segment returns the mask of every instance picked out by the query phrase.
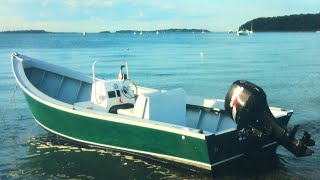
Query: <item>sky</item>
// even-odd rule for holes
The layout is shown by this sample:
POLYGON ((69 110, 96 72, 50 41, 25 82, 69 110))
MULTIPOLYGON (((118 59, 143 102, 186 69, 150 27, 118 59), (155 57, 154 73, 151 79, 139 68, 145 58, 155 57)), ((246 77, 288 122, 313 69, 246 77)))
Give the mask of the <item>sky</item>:
POLYGON ((207 29, 211 31, 220 31, 237 30, 240 25, 255 18, 262 17, 268 17, 306 13, 320 13, 320 0, 0 0, 0 31, 13 30, 25 30, 36 29, 54 32, 94 32, 124 30, 152 30, 174 28, 188 28, 207 29))

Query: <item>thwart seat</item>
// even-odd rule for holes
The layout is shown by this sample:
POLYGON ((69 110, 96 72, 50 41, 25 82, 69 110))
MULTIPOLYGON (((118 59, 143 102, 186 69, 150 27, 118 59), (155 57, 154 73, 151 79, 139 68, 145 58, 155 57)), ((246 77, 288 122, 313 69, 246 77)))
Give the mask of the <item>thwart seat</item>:
POLYGON ((117 112, 119 114, 131 116, 142 118, 144 118, 146 105, 147 99, 147 97, 142 94, 140 95, 139 95, 134 106, 134 108, 126 109, 118 109, 117 112))
POLYGON ((145 119, 153 120, 168 123, 184 126, 186 125, 186 94, 184 90, 179 88, 179 89, 157 91, 149 93, 140 94, 138 97, 134 106, 134 108, 128 109, 118 109, 117 113, 119 114, 137 117, 145 119))

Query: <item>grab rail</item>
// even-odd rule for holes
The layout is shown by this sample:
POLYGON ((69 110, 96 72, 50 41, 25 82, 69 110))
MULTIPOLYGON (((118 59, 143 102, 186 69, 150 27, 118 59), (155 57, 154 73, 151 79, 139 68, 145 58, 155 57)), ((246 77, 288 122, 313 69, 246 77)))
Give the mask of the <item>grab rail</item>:
POLYGON ((93 79, 93 83, 95 83, 95 78, 96 80, 95 75, 95 67, 96 63, 101 62, 101 63, 116 62, 123 61, 125 64, 127 74, 127 78, 129 78, 129 70, 127 62, 124 60, 104 60, 102 61, 94 61, 93 66, 92 64, 93 79))

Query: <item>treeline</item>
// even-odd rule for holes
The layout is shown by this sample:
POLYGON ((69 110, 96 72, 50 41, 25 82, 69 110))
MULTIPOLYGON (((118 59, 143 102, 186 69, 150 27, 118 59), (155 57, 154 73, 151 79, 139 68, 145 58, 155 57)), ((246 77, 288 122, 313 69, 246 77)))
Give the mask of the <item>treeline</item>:
POLYGON ((44 30, 14 30, 12 31, 3 31, 0 33, 51 33, 44 30))
POLYGON ((265 17, 257 18, 247 22, 239 27, 239 30, 243 29, 247 29, 250 30, 251 28, 251 23, 252 25, 253 31, 258 32, 272 32, 270 31, 279 32, 287 32, 308 31, 316 31, 320 29, 320 13, 316 14, 308 14, 290 15, 286 16, 270 17, 265 17))

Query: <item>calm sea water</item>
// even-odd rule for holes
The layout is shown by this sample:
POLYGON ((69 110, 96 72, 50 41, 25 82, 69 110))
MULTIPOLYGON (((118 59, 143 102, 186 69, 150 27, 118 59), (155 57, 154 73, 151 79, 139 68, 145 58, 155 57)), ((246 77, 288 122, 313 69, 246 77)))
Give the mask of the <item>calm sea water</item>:
MULTIPOLYGON (((317 143, 313 148, 316 153, 311 157, 297 158, 282 148, 278 147, 276 160, 266 166, 252 168, 240 173, 236 171, 230 174, 226 173, 218 178, 317 179, 320 175, 320 134, 320 34, 314 33, 256 33, 252 36, 238 37, 234 34, 220 33, 194 34, 189 33, 171 34, 145 34, 141 36, 129 34, 89 34, 82 36, 76 33, 44 34, 0 34, 0 111, 4 109, 11 96, 16 83, 11 71, 10 60, 10 53, 14 51, 52 63, 74 69, 90 75, 92 63, 96 60, 125 59, 129 62, 131 78, 139 85, 162 89, 168 89, 182 87, 191 95, 201 95, 205 97, 224 98, 232 82, 238 79, 250 80, 263 88, 267 92, 269 105, 291 109, 295 111, 289 125, 300 124, 299 137, 304 130, 308 130, 317 143)), ((209 179, 210 176, 199 171, 182 168, 171 164, 113 150, 104 150, 85 147, 70 143, 48 133, 35 123, 22 94, 21 90, 18 88, 12 101, 5 114, 0 120, 0 179, 57 179, 169 179, 209 179)), ((105 65, 101 65, 98 70, 103 74, 105 65)), ((114 76, 118 76, 116 70, 114 76)))

